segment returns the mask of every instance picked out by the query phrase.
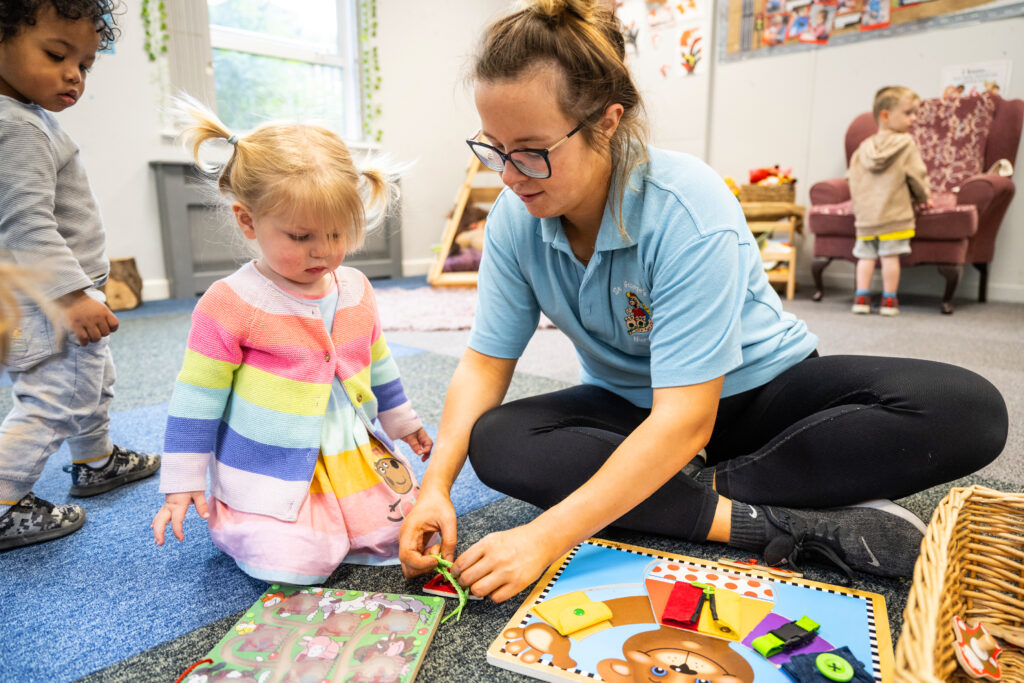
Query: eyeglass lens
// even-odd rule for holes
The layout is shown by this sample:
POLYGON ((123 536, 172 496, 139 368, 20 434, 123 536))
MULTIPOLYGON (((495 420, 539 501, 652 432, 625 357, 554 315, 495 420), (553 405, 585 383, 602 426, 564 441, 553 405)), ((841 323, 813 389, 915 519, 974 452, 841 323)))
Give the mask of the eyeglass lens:
MULTIPOLYGON (((550 175, 549 166, 543 154, 525 151, 514 151, 508 158, 520 172, 529 177, 536 178, 545 178, 550 175)), ((504 170, 504 160, 498 152, 489 146, 480 143, 471 145, 474 152, 483 164, 490 169, 500 173, 504 170)))

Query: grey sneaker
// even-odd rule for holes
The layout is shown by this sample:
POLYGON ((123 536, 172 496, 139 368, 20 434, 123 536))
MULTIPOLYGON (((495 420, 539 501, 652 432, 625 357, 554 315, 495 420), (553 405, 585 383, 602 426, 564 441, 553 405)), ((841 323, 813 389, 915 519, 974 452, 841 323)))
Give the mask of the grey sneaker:
POLYGON ((71 504, 55 505, 39 498, 30 492, 17 503, 9 508, 0 518, 0 551, 16 548, 59 538, 70 534, 82 527, 85 522, 85 512, 80 506, 71 504))
POLYGON ((109 460, 103 467, 93 468, 83 464, 75 464, 64 466, 63 470, 72 475, 72 487, 68 490, 71 495, 79 497, 89 497, 109 491, 124 484, 151 476, 159 469, 161 462, 160 455, 131 451, 115 445, 109 460))
POLYGON ((771 539, 763 550, 766 563, 773 566, 785 564, 798 568, 799 559, 814 554, 836 565, 852 580, 853 570, 881 576, 911 576, 926 528, 925 524, 913 513, 888 500, 877 500, 855 506, 823 510, 795 509, 763 506, 769 521, 784 533, 771 539))

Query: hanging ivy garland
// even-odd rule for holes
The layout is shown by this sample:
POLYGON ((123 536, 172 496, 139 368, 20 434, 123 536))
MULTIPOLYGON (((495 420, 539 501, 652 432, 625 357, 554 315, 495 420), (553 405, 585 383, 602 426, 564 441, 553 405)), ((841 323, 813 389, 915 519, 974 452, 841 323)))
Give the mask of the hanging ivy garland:
POLYGON ((376 0, 360 0, 360 60, 363 116, 363 131, 366 138, 375 142, 380 142, 382 138, 382 131, 377 124, 382 108, 374 99, 374 95, 380 88, 381 81, 378 48, 376 44, 378 24, 376 0))
POLYGON ((160 55, 167 54, 169 35, 165 0, 157 0, 155 14, 151 8, 154 4, 153 0, 142 0, 141 15, 144 32, 144 49, 150 62, 155 62, 160 55))

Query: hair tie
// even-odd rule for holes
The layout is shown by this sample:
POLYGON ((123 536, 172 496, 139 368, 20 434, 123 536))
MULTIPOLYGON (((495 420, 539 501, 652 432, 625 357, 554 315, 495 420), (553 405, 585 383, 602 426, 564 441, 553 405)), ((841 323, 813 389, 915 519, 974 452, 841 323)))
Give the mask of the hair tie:
POLYGON ((236 145, 238 141, 238 136, 234 134, 233 134, 228 137, 227 138, 227 142, 232 145, 236 145))

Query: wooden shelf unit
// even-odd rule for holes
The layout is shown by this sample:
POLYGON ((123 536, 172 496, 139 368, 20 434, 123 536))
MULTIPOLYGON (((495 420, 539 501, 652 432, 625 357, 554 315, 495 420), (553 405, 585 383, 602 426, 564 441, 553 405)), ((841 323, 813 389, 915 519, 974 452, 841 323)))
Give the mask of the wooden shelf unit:
POLYGON ((767 273, 770 283, 785 285, 786 300, 792 300, 795 292, 797 255, 796 246, 796 235, 801 232, 804 206, 785 202, 743 202, 741 205, 748 220, 748 226, 755 235, 767 234, 770 240, 773 236, 784 235, 785 246, 769 241, 761 251, 762 261, 785 264, 785 269, 771 270, 767 273))
POLYGON ((453 245, 463 214, 467 207, 476 204, 492 204, 503 189, 503 185, 476 185, 480 172, 493 176, 494 172, 482 165, 475 155, 472 155, 464 181, 456 194, 453 210, 444 227, 440 251, 427 276, 428 283, 434 286, 452 286, 475 287, 477 283, 477 271, 444 271, 443 267, 453 245))

